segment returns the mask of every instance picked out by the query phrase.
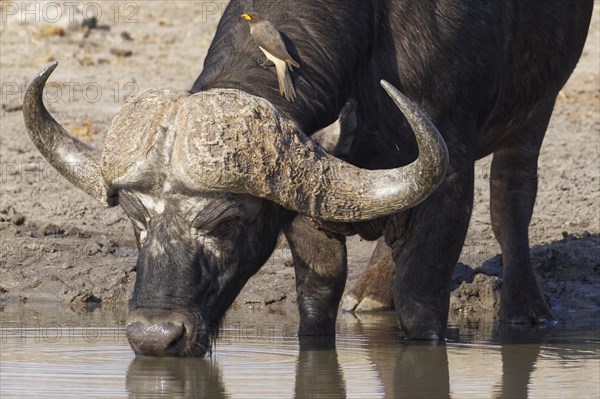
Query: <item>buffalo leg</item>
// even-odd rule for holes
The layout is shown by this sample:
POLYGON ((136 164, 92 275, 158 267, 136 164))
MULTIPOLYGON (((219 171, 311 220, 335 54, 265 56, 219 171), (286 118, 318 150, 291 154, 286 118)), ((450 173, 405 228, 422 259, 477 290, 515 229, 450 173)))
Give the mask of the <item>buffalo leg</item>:
POLYGON ((299 335, 335 335, 335 324, 339 304, 345 285, 347 274, 347 257, 345 241, 345 236, 333 233, 326 232, 313 225, 307 217, 298 216, 283 230, 289 243, 293 258, 296 277, 297 300, 300 316, 299 335))
POLYGON ((387 310, 393 308, 393 278, 395 270, 395 266, 390 247, 386 243, 383 237, 377 241, 377 245, 364 271, 350 290, 343 303, 342 308, 346 311, 374 311, 387 310))
POLYGON ((394 303, 402 330, 408 339, 442 340, 445 336, 448 315, 451 278, 465 239, 471 213, 473 196, 473 163, 468 154, 451 154, 450 159, 460 159, 460 165, 450 164, 445 179, 434 193, 424 202, 411 210, 407 221, 400 215, 391 217, 384 232, 386 240, 391 247, 396 265, 396 271, 394 281, 394 303))
POLYGON ((490 177, 491 217, 493 230, 502 250, 503 272, 503 282, 501 292, 500 318, 504 321, 518 323, 553 321, 553 316, 543 298, 541 288, 532 267, 529 250, 528 227, 532 216, 537 190, 537 163, 540 149, 552 110, 553 105, 530 125, 507 146, 494 152, 490 177))

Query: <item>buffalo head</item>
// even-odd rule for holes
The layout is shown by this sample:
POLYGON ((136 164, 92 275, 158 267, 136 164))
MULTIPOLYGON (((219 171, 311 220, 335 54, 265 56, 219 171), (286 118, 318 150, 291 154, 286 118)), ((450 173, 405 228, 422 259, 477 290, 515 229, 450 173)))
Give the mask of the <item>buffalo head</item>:
POLYGON ((224 314, 248 279, 264 264, 274 249, 280 227, 279 212, 282 207, 323 221, 352 222, 374 219, 412 207, 425 199, 437 186, 444 175, 448 160, 446 147, 435 127, 421 111, 393 87, 382 80, 382 85, 405 115, 413 129, 419 146, 419 157, 415 162, 401 168, 386 170, 363 170, 329 155, 290 120, 284 118, 267 100, 235 90, 215 89, 194 94, 176 89, 150 89, 128 100, 114 120, 106 138, 103 152, 92 148, 71 135, 47 112, 41 99, 45 83, 57 64, 53 63, 36 76, 26 92, 24 103, 25 123, 33 142, 50 163, 69 181, 105 205, 120 205, 132 221, 138 244, 137 276, 128 318, 127 335, 135 353, 149 355, 204 356, 224 314))

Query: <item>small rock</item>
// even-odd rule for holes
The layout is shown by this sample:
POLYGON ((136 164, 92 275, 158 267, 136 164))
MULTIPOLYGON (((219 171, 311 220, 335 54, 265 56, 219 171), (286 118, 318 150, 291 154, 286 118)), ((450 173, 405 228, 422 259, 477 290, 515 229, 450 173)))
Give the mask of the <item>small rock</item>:
POLYGON ((41 37, 59 36, 63 36, 65 35, 65 31, 62 27, 54 25, 47 25, 49 26, 44 26, 37 30, 36 35, 36 36, 41 37))
POLYGON ((280 294, 273 298, 265 300, 264 304, 267 305, 269 305, 275 303, 280 302, 286 299, 287 297, 285 293, 280 293, 280 294))
POLYGON ((97 248, 99 252, 106 253, 115 253, 117 249, 119 246, 119 244, 110 239, 108 240, 105 239, 98 242, 97 243, 97 248))
POLYGON ((90 18, 84 18, 84 19, 81 24, 82 27, 90 29, 93 29, 97 27, 98 19, 94 16, 90 18))
POLYGON ((133 52, 130 50, 114 48, 111 48, 110 51, 111 54, 121 57, 128 57, 132 56, 133 52))
POLYGON ((116 217, 110 220, 107 220, 105 224, 107 226, 111 226, 116 224, 126 219, 120 216, 116 216, 116 217))
POLYGON ((86 303, 93 304, 97 304, 102 302, 102 299, 92 294, 85 294, 80 298, 81 302, 86 303))
POLYGON ((124 40, 128 41, 132 41, 133 39, 129 32, 125 31, 123 31, 122 33, 121 31, 120 37, 124 40))
POLYGON ((499 309, 501 284, 501 279, 495 276, 489 276, 481 273, 475 275, 472 283, 463 282, 460 287, 452 292, 450 300, 452 310, 466 312, 466 313, 477 312, 483 310, 487 311, 492 310, 497 313, 499 309))
POLYGON ((22 226, 25 221, 25 215, 20 215, 22 214, 18 213, 13 217, 13 222, 15 225, 16 226, 22 226))
POLYGON ((15 214, 16 212, 15 208, 13 206, 9 206, 0 211, 0 217, 2 217, 2 215, 5 215, 9 218, 3 219, 1 220, 5 221, 9 221, 11 216, 15 214))
POLYGON ((66 236, 79 237, 79 235, 81 232, 82 231, 78 228, 73 226, 68 228, 65 233, 66 236))
POLYGON ((41 238, 44 236, 43 232, 38 229, 34 229, 34 230, 29 231, 29 236, 33 238, 41 238))
POLYGON ((24 215, 20 214, 15 214, 12 219, 12 221, 16 226, 20 226, 24 224, 26 219, 24 215))
POLYGON ((13 104, 2 104, 2 110, 4 110, 6 112, 12 112, 21 111, 23 108, 23 104, 21 103, 17 103, 13 104))
POLYGON ((29 162, 31 163, 26 163, 24 166, 24 170, 29 172, 40 171, 44 171, 44 165, 38 162, 29 162))
POLYGON ((62 235, 65 233, 64 229, 63 229, 59 227, 54 224, 47 224, 42 230, 43 235, 46 236, 52 235, 57 236, 62 235))

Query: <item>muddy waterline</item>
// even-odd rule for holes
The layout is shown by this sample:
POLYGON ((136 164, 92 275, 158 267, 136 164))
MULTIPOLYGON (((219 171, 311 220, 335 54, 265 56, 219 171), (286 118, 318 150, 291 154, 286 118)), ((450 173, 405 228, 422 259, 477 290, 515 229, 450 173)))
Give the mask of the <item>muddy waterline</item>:
POLYGON ((391 397, 457 398, 466 397, 568 397, 579 398, 600 396, 600 320, 597 315, 565 315, 558 325, 551 328, 525 329, 502 327, 488 321, 450 320, 447 345, 401 342, 394 313, 356 317, 347 313, 339 316, 337 341, 319 340, 299 343, 296 336, 297 314, 293 308, 274 310, 230 310, 211 359, 135 358, 125 338, 125 309, 73 309, 57 304, 0 303, 0 398, 54 398, 133 397, 137 398, 290 397, 372 398, 391 397))

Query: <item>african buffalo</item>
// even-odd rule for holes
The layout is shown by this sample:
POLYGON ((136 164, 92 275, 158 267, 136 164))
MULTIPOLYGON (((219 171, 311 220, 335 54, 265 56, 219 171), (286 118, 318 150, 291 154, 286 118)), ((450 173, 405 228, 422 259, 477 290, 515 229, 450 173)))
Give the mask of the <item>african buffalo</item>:
POLYGON ((126 332, 134 352, 147 355, 205 355, 224 314, 248 279, 263 265, 273 250, 280 230, 286 234, 293 255, 300 315, 299 335, 334 335, 337 311, 346 280, 345 235, 358 234, 368 239, 385 238, 377 260, 389 268, 394 264, 394 300, 401 327, 408 338, 440 340, 445 336, 451 275, 462 248, 472 208, 475 159, 494 153, 491 175, 491 209, 493 228, 503 250, 504 278, 500 316, 507 321, 545 321, 553 318, 540 290, 529 259, 528 228, 536 193, 538 154, 557 94, 574 68, 581 53, 592 10, 592 1, 536 0, 382 0, 378 1, 254 0, 252 8, 282 31, 291 55, 301 65, 292 75, 298 98, 292 104, 279 95, 274 69, 263 66, 261 50, 254 44, 241 14, 249 10, 246 1, 232 0, 224 12, 198 78, 190 92, 172 89, 153 89, 127 101, 108 131, 103 152, 93 149, 70 135, 46 112, 40 95, 55 63, 33 80, 25 96, 24 113, 27 128, 38 149, 68 180, 108 206, 120 204, 133 223, 139 249, 136 280, 126 332), (358 125, 357 144, 346 161, 331 156, 307 136, 334 121, 347 100, 355 99, 358 125), (392 84, 414 101, 418 108, 395 89, 392 84))

